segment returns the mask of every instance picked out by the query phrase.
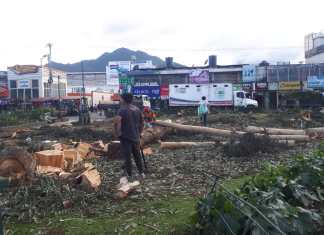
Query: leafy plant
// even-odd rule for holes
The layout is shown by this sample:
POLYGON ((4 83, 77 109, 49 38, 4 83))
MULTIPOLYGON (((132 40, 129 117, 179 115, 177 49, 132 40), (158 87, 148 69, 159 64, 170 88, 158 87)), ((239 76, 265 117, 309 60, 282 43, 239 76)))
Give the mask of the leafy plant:
POLYGON ((315 234, 322 225, 323 202, 324 176, 324 155, 321 148, 310 156, 297 156, 290 166, 267 166, 263 172, 253 177, 233 193, 229 191, 220 184, 218 185, 218 189, 200 200, 197 205, 197 210, 194 219, 197 228, 203 234, 298 234, 302 235, 307 234, 315 234))

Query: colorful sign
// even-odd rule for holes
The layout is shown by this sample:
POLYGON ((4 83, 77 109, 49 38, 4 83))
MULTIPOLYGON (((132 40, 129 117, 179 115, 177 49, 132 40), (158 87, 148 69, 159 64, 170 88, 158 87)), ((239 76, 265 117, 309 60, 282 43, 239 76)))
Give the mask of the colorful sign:
POLYGON ((195 84, 208 84, 209 82, 209 72, 206 70, 193 70, 189 75, 189 82, 195 84))
POLYGON ((279 90, 285 91, 296 90, 300 90, 301 86, 300 81, 296 81, 292 82, 279 82, 279 90))
POLYGON ((324 76, 308 76, 307 81, 307 87, 310 88, 324 88, 324 76))
POLYGON ((242 78, 243 82, 255 82, 256 80, 256 66, 254 65, 243 65, 242 70, 242 78))
POLYGON ((160 98, 160 86, 134 86, 132 89, 132 93, 135 95, 146 95, 150 98, 151 98, 155 99, 160 98))
POLYGON ((160 90, 160 94, 161 100, 167 100, 169 97, 169 85, 165 84, 163 85, 161 85, 160 90))

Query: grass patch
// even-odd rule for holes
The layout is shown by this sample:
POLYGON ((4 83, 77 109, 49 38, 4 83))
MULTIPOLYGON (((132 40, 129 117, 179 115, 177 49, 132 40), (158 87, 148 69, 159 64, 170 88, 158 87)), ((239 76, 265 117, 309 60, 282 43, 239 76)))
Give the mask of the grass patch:
MULTIPOLYGON (((149 201, 135 201, 129 200, 113 202, 112 207, 118 208, 116 210, 104 212, 94 216, 83 217, 79 214, 74 212, 67 212, 67 214, 59 216, 49 216, 36 223, 25 224, 14 221, 9 222, 7 226, 11 234, 20 234, 29 235, 38 234, 65 235, 112 234, 132 234, 136 235, 149 234, 158 234, 187 235, 193 234, 192 221, 192 216, 195 211, 197 203, 197 198, 191 197, 172 197, 149 201)), ((225 187, 231 191, 236 189, 250 178, 248 175, 243 177, 229 180, 222 182, 225 187)))

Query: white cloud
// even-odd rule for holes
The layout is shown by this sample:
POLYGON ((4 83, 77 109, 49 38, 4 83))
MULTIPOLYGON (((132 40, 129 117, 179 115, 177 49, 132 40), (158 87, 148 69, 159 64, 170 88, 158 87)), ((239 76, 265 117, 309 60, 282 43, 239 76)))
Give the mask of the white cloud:
POLYGON ((121 0, 117 1, 107 0, 28 0, 10 0, 1 2, 0 27, 1 31, 0 58, 0 69, 15 64, 38 64, 40 58, 46 51, 45 45, 48 41, 53 43, 53 60, 61 62, 73 62, 83 59, 95 58, 104 52, 111 51, 120 47, 126 47, 136 50, 142 50, 161 57, 173 56, 175 61, 189 65, 195 64, 199 65, 203 63, 209 54, 217 54, 219 63, 236 63, 240 61, 251 62, 264 59, 283 60, 300 60, 303 55, 303 41, 305 34, 318 31, 324 28, 322 17, 323 1, 319 0, 299 1, 288 0, 282 1, 249 0, 245 1, 231 0, 186 0, 166 0, 162 1, 142 0, 121 0), (255 48, 250 50, 242 50, 245 48, 255 48))

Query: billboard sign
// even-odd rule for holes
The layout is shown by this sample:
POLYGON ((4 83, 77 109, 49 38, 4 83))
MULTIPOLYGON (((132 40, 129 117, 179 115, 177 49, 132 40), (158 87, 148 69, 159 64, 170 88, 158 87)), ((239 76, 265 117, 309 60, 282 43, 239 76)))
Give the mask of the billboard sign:
POLYGON ((308 76, 307 81, 307 88, 324 88, 324 76, 308 76))
POLYGON ((107 85, 119 85, 119 80, 120 74, 126 73, 130 71, 131 66, 131 62, 129 61, 110 61, 108 64, 107 68, 106 66, 107 81, 107 85))
POLYGON ((301 86, 300 81, 296 81, 292 82, 279 82, 279 90, 284 91, 296 90, 300 90, 301 86))
POLYGON ((189 75, 189 82, 195 84, 208 84, 209 82, 209 72, 206 70, 193 70, 189 75))
POLYGON ((254 65, 243 65, 242 70, 242 78, 243 82, 255 82, 256 80, 256 66, 254 65))
POLYGON ((132 89, 132 93, 135 95, 146 95, 150 98, 156 99, 160 98, 160 86, 134 86, 132 89))

